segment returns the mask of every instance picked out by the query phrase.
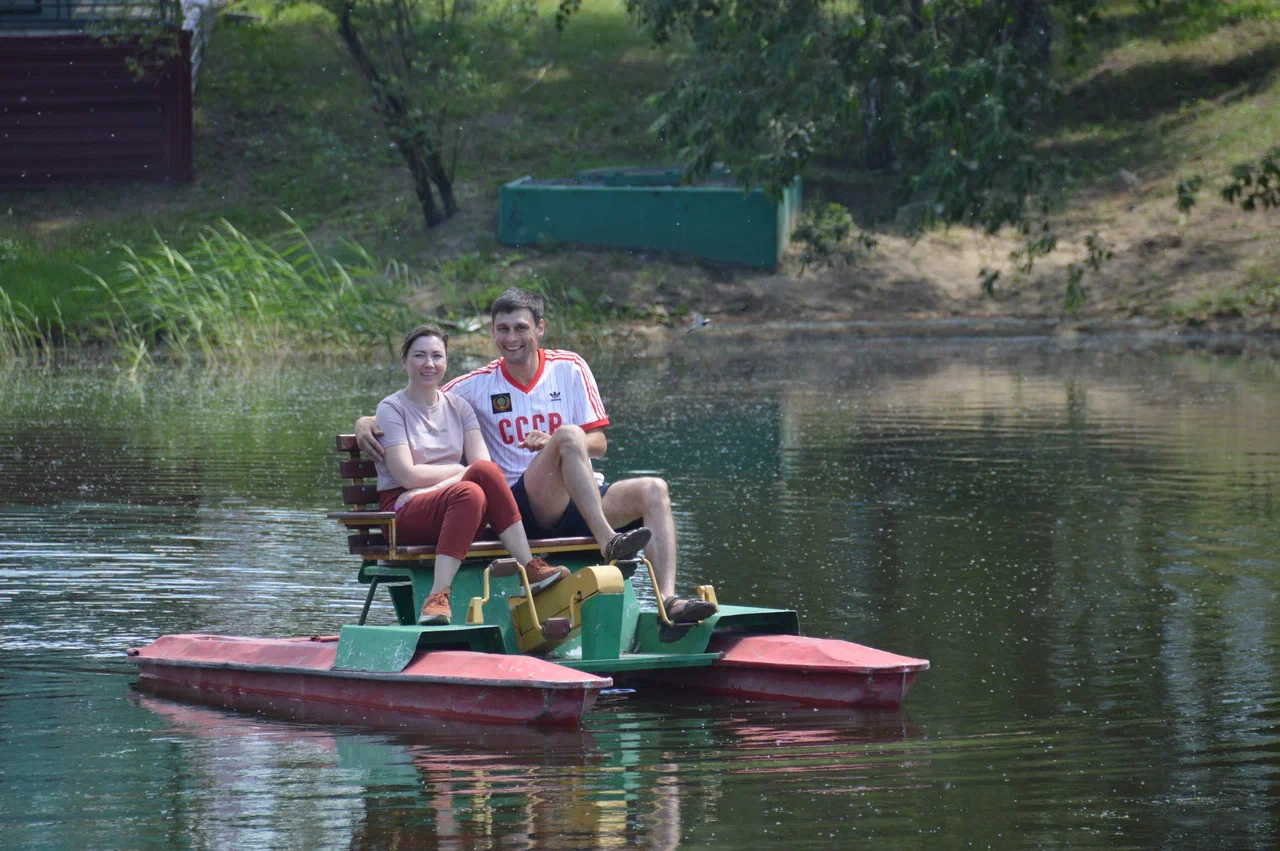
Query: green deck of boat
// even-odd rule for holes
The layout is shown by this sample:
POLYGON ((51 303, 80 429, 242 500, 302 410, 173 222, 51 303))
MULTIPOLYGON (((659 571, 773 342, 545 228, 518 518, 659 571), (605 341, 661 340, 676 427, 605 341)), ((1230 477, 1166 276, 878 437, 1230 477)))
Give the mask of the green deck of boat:
POLYGON ((721 653, 675 654, 649 653, 627 653, 616 659, 595 659, 591 660, 556 658, 550 660, 566 667, 594 674, 605 675, 616 672, 627 671, 709 666, 721 657, 721 653))

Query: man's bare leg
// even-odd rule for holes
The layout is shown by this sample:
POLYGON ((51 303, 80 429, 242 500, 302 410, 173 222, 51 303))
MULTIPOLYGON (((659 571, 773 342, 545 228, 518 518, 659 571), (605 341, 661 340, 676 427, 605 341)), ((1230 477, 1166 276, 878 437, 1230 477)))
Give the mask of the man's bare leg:
POLYGON ((570 501, 574 502, 592 534, 603 549, 616 532, 605 514, 587 450, 585 431, 576 426, 564 425, 557 429, 548 442, 537 454, 524 473, 525 490, 536 519, 543 527, 552 526, 563 515, 570 501))
POLYGON ((667 484, 663 479, 649 477, 622 480, 612 483, 603 499, 604 513, 608 521, 622 527, 640 517, 653 534, 645 550, 657 578, 660 591, 664 599, 675 595, 676 553, 676 537, 667 484))
POLYGON ((652 532, 652 538, 646 548, 668 616, 676 623, 695 623, 714 614, 718 610, 715 605, 697 598, 684 599, 675 596, 676 552, 675 529, 666 482, 660 478, 646 477, 619 481, 611 485, 603 500, 606 516, 614 525, 623 526, 639 517, 652 532))

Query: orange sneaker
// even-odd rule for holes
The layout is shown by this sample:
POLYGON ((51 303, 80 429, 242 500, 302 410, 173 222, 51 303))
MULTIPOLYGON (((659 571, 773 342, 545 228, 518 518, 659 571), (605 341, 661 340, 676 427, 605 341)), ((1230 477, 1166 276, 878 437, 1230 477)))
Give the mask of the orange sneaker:
POLYGON ((450 600, 451 586, 446 586, 442 591, 430 594, 424 604, 419 621, 420 625, 449 625, 451 620, 451 607, 450 600))
POLYGON ((532 558, 524 567, 532 591, 536 593, 552 585, 561 579, 569 576, 570 572, 567 567, 559 566, 551 566, 544 558, 532 558))

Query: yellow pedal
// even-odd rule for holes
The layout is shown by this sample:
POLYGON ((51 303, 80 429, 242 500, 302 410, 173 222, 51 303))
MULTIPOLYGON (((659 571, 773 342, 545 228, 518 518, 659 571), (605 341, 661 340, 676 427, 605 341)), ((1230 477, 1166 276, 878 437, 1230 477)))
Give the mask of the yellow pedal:
POLYGON ((507 577, 519 573, 523 578, 523 573, 515 559, 511 558, 496 559, 487 566, 483 574, 483 597, 472 597, 469 603, 466 621, 468 625, 484 625, 483 605, 490 600, 490 576, 507 577))
POLYGON ((624 579, 616 567, 606 565, 585 567, 535 595, 532 607, 525 596, 508 598, 518 645, 523 653, 541 649, 548 649, 581 629, 581 605, 596 594, 622 594, 624 589, 624 579), (562 636, 558 634, 564 629, 561 624, 554 624, 553 628, 544 632, 543 626, 556 619, 567 621, 570 629, 562 636))

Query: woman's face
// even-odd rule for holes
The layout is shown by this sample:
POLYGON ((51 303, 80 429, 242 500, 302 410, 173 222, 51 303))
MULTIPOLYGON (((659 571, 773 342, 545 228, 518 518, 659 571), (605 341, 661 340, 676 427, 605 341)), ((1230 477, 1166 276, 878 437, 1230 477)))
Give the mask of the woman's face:
POLYGON ((428 335, 419 337, 414 340, 406 357, 402 359, 410 384, 425 390, 436 390, 442 384, 447 367, 447 351, 444 343, 440 338, 428 335))

